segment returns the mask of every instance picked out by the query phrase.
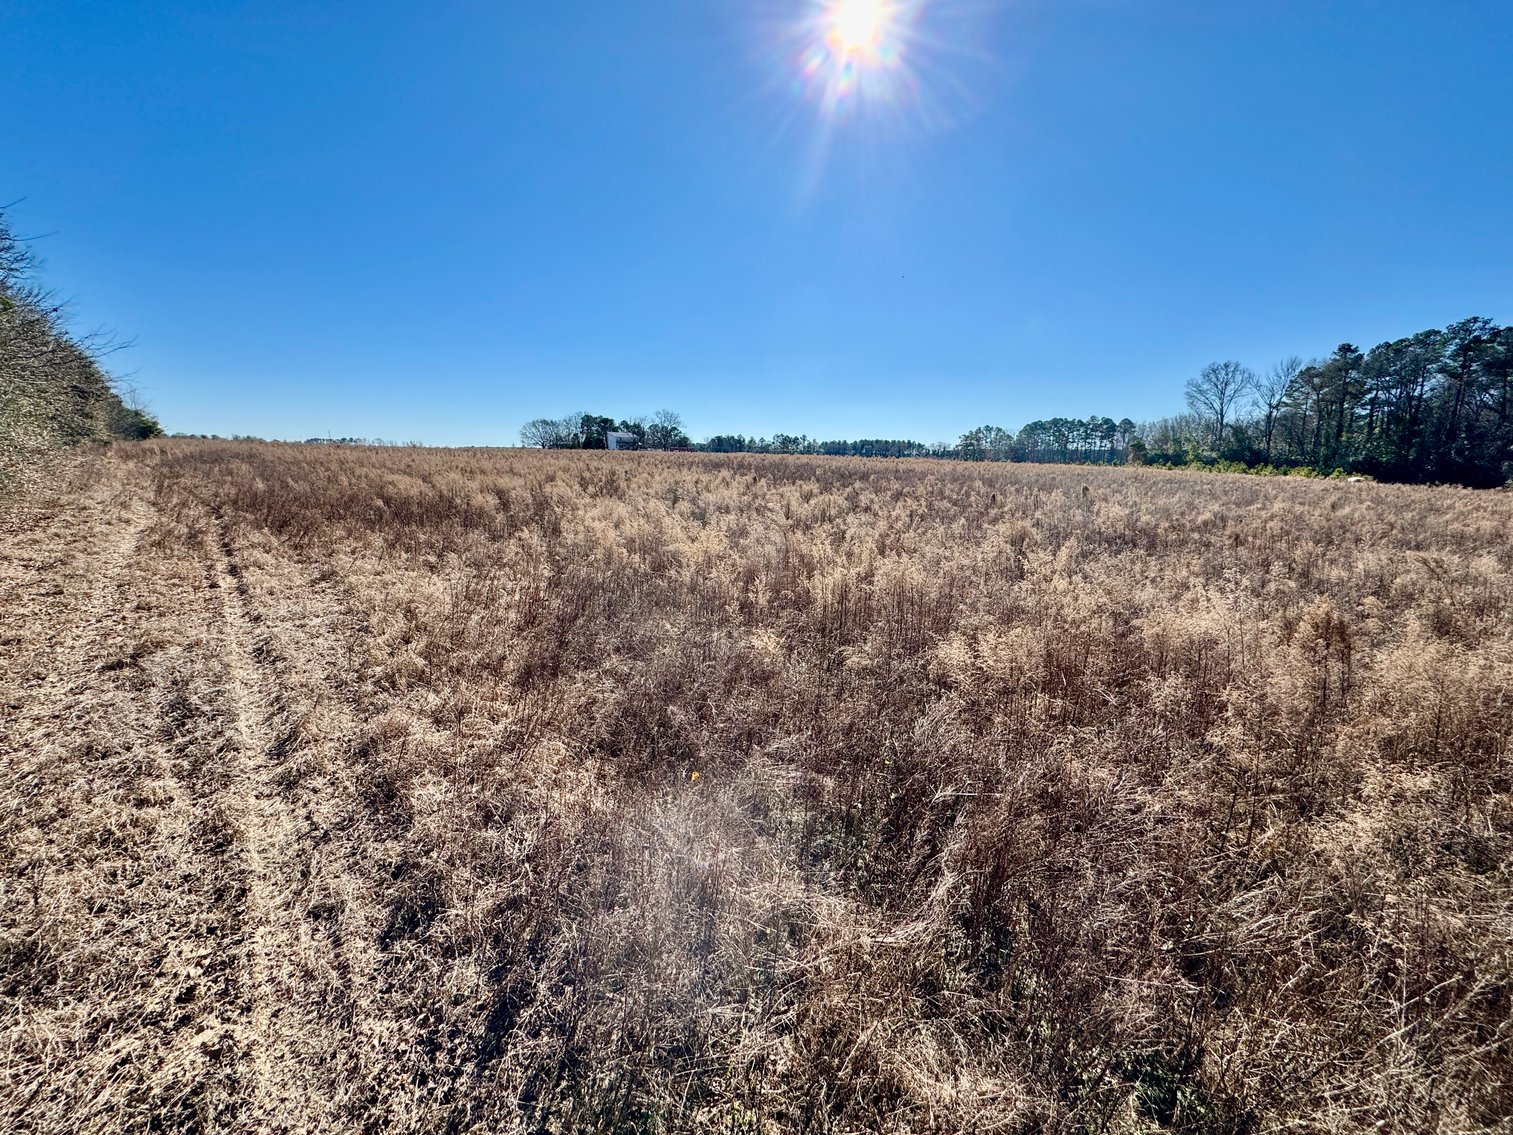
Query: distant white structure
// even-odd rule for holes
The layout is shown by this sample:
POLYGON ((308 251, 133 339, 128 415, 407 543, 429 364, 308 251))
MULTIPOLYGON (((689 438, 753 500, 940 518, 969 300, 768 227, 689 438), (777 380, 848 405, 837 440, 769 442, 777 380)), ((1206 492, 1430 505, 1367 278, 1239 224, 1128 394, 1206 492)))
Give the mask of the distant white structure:
POLYGON ((638 448, 639 440, 636 434, 628 431, 609 431, 606 435, 607 450, 633 450, 638 448))

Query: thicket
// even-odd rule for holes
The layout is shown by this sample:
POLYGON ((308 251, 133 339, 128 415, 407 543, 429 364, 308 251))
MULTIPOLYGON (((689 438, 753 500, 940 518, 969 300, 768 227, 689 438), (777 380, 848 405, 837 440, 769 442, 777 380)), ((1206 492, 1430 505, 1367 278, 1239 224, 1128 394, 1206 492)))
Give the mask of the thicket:
POLYGON ((1017 432, 991 425, 967 431, 947 455, 972 460, 1104 463, 1248 471, 1305 470, 1309 473, 1355 473, 1389 481, 1495 487, 1513 479, 1513 329, 1475 316, 1450 326, 1379 344, 1365 352, 1348 343, 1340 345, 1329 358, 1308 363, 1296 357, 1283 360, 1262 375, 1234 360, 1208 364, 1186 386, 1187 413, 1143 423, 1095 416, 1086 419, 1056 418, 1033 422, 1017 432))
POLYGON ((1296 358, 1283 360, 1262 376, 1234 362, 1209 365, 1188 387, 1190 415, 1154 423, 1143 430, 1141 459, 1176 463, 1223 460, 1247 464, 1304 465, 1323 470, 1346 470, 1395 481, 1457 483, 1475 487, 1499 486, 1513 477, 1513 329, 1476 316, 1450 326, 1379 344, 1365 352, 1346 342, 1328 358, 1307 364, 1296 358))
POLYGON ((157 479, 160 511, 192 529, 217 516, 232 545, 254 550, 263 576, 339 587, 353 609, 320 700, 351 708, 352 736, 290 739, 290 777, 318 775, 335 810, 302 894, 312 942, 340 941, 354 962, 289 993, 324 1023, 308 1040, 310 1086, 341 1102, 353 1130, 1220 1132, 1507 1131, 1513 1106, 1513 505, 1501 493, 1113 469, 653 454, 448 452, 170 442, 133 451, 157 479))
POLYGON ((163 431, 145 410, 124 400, 99 360, 106 345, 99 336, 76 337, 63 325, 63 303, 40 283, 37 263, 26 243, 15 235, 4 214, 0 211, 0 486, 34 469, 40 457, 83 441, 154 437, 163 431))

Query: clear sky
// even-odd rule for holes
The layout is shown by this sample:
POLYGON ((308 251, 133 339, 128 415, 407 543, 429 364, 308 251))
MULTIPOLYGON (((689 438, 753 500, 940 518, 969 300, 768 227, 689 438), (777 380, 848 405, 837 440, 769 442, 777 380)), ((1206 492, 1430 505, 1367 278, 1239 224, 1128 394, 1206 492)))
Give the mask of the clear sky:
POLYGON ((0 6, 0 199, 46 261, 49 280, 74 301, 80 326, 105 325, 137 341, 122 357, 169 430, 289 437, 335 434, 445 443, 512 444, 521 421, 584 409, 620 417, 671 406, 696 438, 720 431, 943 440, 984 422, 1011 426, 1052 415, 1151 418, 1180 408, 1183 380, 1217 357, 1264 367, 1283 354, 1324 355, 1343 339, 1366 345, 1474 314, 1513 321, 1513 7, 1504 0, 1204 0, 926 0, 883 14, 825 12, 806 0, 582 0, 466 2, 9 0, 0 6))

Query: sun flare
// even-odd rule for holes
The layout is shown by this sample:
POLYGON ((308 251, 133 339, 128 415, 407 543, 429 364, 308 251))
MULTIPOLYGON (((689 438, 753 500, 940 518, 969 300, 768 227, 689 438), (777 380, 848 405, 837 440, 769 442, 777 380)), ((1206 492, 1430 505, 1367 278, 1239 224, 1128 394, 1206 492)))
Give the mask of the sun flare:
POLYGON ((805 90, 816 95, 828 114, 840 113, 860 103, 890 101, 912 82, 904 59, 911 26, 921 0, 810 0, 811 17, 802 24, 801 77, 805 90))
POLYGON ((848 55, 875 51, 884 37, 890 14, 889 7, 885 0, 838 0, 833 10, 830 40, 837 50, 848 55))
POLYGON ((784 10, 772 25, 776 77, 820 123, 816 146, 828 150, 837 129, 849 129, 853 135, 921 128, 932 131, 946 126, 967 85, 962 74, 945 75, 945 68, 958 66, 978 37, 971 29, 983 0, 772 0, 784 10))

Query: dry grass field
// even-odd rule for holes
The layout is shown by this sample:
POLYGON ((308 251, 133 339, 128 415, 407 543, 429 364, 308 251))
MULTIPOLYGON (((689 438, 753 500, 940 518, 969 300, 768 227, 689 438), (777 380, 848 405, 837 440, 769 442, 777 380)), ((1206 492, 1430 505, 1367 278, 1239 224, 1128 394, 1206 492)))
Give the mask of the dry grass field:
POLYGON ((141 442, 75 462, 53 492, 9 510, 0 542, 0 1131, 93 1133, 155 1130, 391 1132, 1513 1132, 1513 495, 1118 469, 735 456, 352 449, 264 444, 141 442))

